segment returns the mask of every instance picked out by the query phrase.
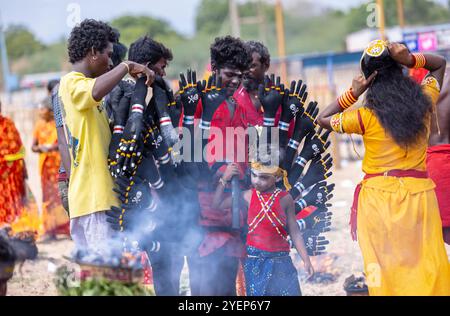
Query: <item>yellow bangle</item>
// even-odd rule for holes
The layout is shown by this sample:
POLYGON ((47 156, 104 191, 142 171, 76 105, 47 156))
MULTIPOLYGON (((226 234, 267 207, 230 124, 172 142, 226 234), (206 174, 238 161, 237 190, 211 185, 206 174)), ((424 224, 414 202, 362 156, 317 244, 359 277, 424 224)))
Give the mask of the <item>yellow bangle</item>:
POLYGON ((426 59, 424 55, 425 54, 419 53, 414 53, 413 55, 415 62, 415 63, 413 67, 415 69, 419 69, 424 67, 426 63, 426 59))

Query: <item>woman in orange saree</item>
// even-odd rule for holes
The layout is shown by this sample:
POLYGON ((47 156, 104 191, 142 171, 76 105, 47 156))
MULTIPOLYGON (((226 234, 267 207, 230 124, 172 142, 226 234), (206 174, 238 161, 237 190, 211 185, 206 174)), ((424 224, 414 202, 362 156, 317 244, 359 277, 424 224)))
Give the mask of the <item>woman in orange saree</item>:
POLYGON ((58 184, 58 172, 61 160, 58 150, 57 139, 57 133, 50 100, 46 98, 39 114, 40 118, 35 127, 33 134, 33 142, 32 151, 39 154, 39 172, 41 176, 42 197, 43 201, 42 212, 42 221, 44 230, 44 234, 51 238, 55 238, 57 234, 62 234, 69 235, 69 220, 67 214, 64 210, 59 197, 58 184))

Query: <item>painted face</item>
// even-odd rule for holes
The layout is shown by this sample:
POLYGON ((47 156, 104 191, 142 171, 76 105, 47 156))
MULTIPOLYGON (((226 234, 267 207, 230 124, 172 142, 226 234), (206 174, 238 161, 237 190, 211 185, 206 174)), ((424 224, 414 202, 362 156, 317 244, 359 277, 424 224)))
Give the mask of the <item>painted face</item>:
POLYGON ((98 77, 109 71, 113 67, 113 63, 111 58, 113 54, 113 45, 110 41, 107 46, 103 51, 103 52, 98 51, 92 56, 96 57, 92 65, 95 77, 98 77))
POLYGON ((221 77, 222 81, 222 88, 226 89, 227 91, 228 96, 232 96, 241 83, 243 75, 241 71, 237 69, 233 68, 225 67, 219 70, 219 76, 221 77))
POLYGON ((257 190, 261 192, 266 192, 271 190, 275 187, 277 180, 276 176, 272 174, 263 173, 252 170, 251 173, 251 180, 253 187, 257 190))
POLYGON ((166 76, 166 74, 165 70, 168 65, 168 61, 164 58, 161 58, 160 60, 153 65, 150 65, 149 68, 155 72, 158 75, 162 77, 166 76))

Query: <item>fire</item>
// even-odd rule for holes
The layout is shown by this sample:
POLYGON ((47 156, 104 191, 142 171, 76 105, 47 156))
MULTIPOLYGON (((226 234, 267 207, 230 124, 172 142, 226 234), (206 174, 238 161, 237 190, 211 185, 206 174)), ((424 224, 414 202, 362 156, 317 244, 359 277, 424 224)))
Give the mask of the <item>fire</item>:
MULTIPOLYGON (((341 272, 339 268, 335 266, 335 262, 339 257, 335 254, 328 253, 323 255, 310 257, 310 259, 315 271, 315 274, 313 278, 309 280, 309 282, 318 283, 332 283, 336 282, 341 272)), ((299 258, 295 257, 294 264, 298 270, 302 271, 303 267, 302 261, 299 258)))
POLYGON ((30 235, 34 235, 35 241, 41 233, 42 225, 42 221, 38 211, 37 205, 34 203, 28 205, 23 211, 10 225, 10 234, 13 236, 19 236, 25 234, 30 235))

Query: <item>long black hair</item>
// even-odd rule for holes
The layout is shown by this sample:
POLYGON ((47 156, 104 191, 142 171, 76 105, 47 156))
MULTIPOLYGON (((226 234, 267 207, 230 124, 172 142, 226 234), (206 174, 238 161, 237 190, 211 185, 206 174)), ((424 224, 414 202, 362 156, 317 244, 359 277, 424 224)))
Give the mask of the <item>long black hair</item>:
POLYGON ((368 90, 365 101, 366 107, 372 110, 380 122, 397 144, 403 147, 413 144, 427 132, 426 119, 432 111, 432 105, 431 101, 423 92, 420 86, 409 77, 403 73, 403 68, 397 64, 395 66, 380 70, 368 90))

